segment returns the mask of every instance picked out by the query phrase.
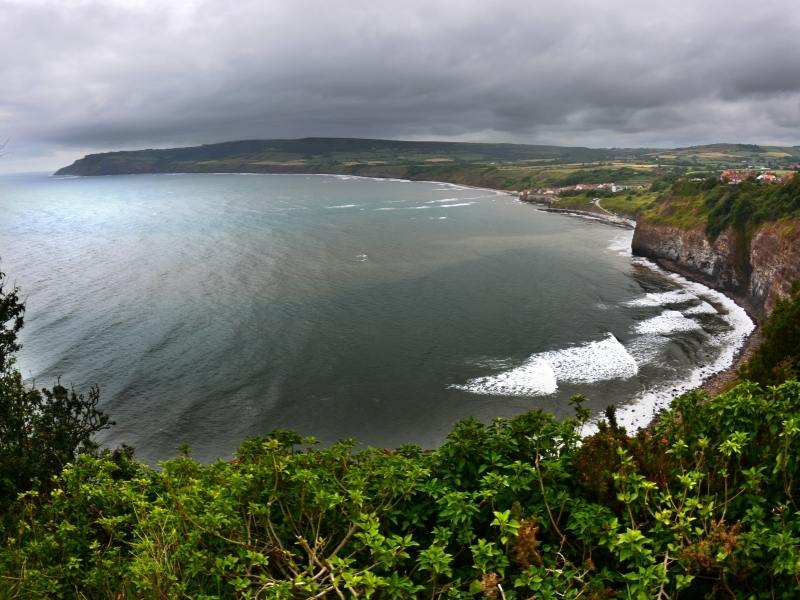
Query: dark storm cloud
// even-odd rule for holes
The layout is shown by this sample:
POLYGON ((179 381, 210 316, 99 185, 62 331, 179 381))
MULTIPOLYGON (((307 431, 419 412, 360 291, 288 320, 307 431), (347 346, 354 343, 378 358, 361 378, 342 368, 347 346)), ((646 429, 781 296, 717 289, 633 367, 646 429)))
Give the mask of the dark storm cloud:
POLYGON ((321 135, 488 140, 617 146, 686 144, 725 140, 800 143, 800 17, 792 1, 776 0, 762 6, 736 1, 551 1, 445 2, 313 1, 81 2, 0 0, 0 82, 0 132, 31 153, 69 149, 157 146, 246 138, 321 135))

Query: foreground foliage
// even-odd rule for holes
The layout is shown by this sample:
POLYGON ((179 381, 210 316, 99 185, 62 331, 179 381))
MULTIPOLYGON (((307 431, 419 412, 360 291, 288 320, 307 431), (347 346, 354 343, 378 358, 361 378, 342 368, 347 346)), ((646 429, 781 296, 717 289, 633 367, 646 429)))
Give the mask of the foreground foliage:
POLYGON ((348 441, 320 451, 295 434, 281 432, 246 442, 231 461, 202 465, 185 456, 164 463, 159 471, 142 465, 125 452, 82 455, 55 480, 52 491, 22 495, 22 516, 7 535, 0 557, 0 597, 174 598, 468 598, 656 598, 717 596, 790 599, 800 585, 800 523, 796 497, 800 475, 797 445, 800 434, 800 383, 789 382, 768 390, 747 382, 703 405, 695 393, 679 398, 653 429, 630 438, 612 424, 579 444, 581 420, 558 421, 539 411, 485 425, 469 420, 458 424, 439 449, 427 452, 411 446, 392 451, 372 449, 356 452, 348 441))
POLYGON ((18 288, 8 285, 4 274, 0 272, 0 526, 6 518, 11 505, 18 493, 30 489, 45 489, 54 475, 58 474, 67 463, 75 459, 78 450, 87 450, 95 447, 90 439, 93 434, 111 425, 107 416, 96 409, 100 393, 94 387, 86 397, 57 384, 51 389, 33 389, 23 383, 20 373, 14 367, 14 353, 20 349, 17 336, 24 322, 24 306, 19 297, 18 288))
POLYGON ((765 384, 776 384, 788 379, 800 379, 800 285, 796 285, 793 294, 790 298, 778 299, 772 313, 763 326, 763 341, 760 346, 742 372, 744 377, 765 384))

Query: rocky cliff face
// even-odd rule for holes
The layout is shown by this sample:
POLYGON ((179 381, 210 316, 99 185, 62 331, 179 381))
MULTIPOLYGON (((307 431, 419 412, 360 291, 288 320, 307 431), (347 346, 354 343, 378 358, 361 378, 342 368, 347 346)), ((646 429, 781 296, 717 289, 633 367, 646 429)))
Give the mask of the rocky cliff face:
POLYGON ((800 279, 800 220, 762 224, 749 236, 727 229, 713 243, 708 240, 702 227, 684 229, 668 224, 646 221, 638 223, 634 235, 632 249, 634 254, 653 259, 703 282, 712 287, 732 294, 745 302, 758 317, 771 311, 777 298, 788 294, 794 281, 800 279))
POLYGON ((751 240, 749 257, 751 273, 748 289, 748 294, 768 312, 772 309, 777 297, 789 295, 794 282, 800 280, 800 218, 792 221, 764 224, 756 231, 751 240))

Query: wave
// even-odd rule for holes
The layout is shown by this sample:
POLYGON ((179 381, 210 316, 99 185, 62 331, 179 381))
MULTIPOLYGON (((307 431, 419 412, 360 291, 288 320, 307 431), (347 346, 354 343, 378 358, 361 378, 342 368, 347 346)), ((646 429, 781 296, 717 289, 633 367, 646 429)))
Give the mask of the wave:
POLYGON ((450 203, 459 202, 463 202, 482 199, 488 198, 492 198, 494 196, 483 195, 481 196, 476 196, 466 197, 462 198, 458 197, 430 200, 425 202, 425 204, 441 204, 450 205, 450 203))
POLYGON ((665 347, 670 344, 670 338, 657 334, 646 334, 635 337, 626 344, 627 349, 637 362, 639 366, 650 364, 662 359, 662 353, 665 347))
POLYGON ((642 334, 660 334, 664 335, 672 333, 690 331, 702 329, 701 325, 697 322, 683 315, 681 312, 673 310, 667 310, 656 316, 638 323, 635 327, 636 332, 642 334))
POLYGON ((475 202, 460 202, 462 203, 448 204, 443 204, 438 208, 448 208, 466 206, 470 206, 476 204, 475 202))
POLYGON ((326 206, 326 208, 330 209, 351 208, 359 206, 360 205, 354 204, 344 204, 342 205, 338 205, 326 206))
POLYGON ((536 396, 554 394, 557 389, 557 379, 551 365, 546 361, 539 358, 533 357, 523 365, 497 375, 472 379, 462 385, 454 385, 450 387, 478 394, 512 396, 536 396))
POLYGON ((558 382, 573 383, 589 383, 612 379, 625 379, 635 376, 638 372, 638 364, 621 343, 609 332, 605 339, 586 343, 578 346, 535 354, 520 366, 495 375, 472 379, 461 385, 455 385, 450 387, 478 394, 518 396, 550 395, 557 390, 558 382))
MULTIPOLYGON (((727 296, 702 284, 690 281, 680 275, 666 271, 646 259, 636 257, 635 261, 667 277, 696 296, 706 298, 720 306, 723 310, 715 310, 728 325, 730 330, 711 336, 710 343, 722 349, 720 353, 713 362, 698 367, 679 380, 668 381, 652 387, 641 394, 631 403, 617 406, 616 414, 618 423, 631 432, 647 425, 660 410, 668 408, 674 397, 697 388, 710 377, 728 368, 733 364, 736 354, 754 329, 755 325, 744 309, 727 296)), ((590 422, 584 428, 583 434, 589 434, 597 431, 596 423, 590 422)), ((691 314, 692 309, 698 307, 692 307, 683 312, 691 314)))
POLYGON ((671 304, 678 304, 690 301, 697 298, 685 289, 679 289, 664 292, 648 293, 642 297, 626 302, 624 304, 628 306, 649 307, 661 306, 671 304))
POLYGON ((692 306, 682 311, 684 315, 695 315, 714 314, 718 314, 719 312, 716 308, 704 300, 700 300, 700 304, 692 306))
POLYGON ((632 256, 631 248, 632 246, 633 230, 628 230, 616 236, 612 239, 607 247, 607 249, 616 253, 622 256, 632 256))
POLYGON ((385 211, 406 210, 414 210, 427 209, 432 208, 429 206, 413 206, 409 207, 384 207, 373 209, 379 211, 385 211))

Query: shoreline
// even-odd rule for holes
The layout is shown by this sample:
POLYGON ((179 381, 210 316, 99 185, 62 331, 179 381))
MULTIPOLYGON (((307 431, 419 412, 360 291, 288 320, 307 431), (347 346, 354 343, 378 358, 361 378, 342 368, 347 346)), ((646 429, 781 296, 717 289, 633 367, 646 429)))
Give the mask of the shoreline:
MULTIPOLYGON (((703 391, 709 399, 729 389, 738 382, 738 370, 752 357, 762 340, 762 330, 751 302, 744 296, 719 289, 711 281, 694 272, 666 259, 652 259, 635 255, 631 252, 631 258, 656 271, 663 271, 682 285, 688 283, 701 286, 717 294, 742 311, 752 326, 741 341, 733 340, 731 363, 706 376, 702 374, 707 367, 696 369, 690 373, 683 386, 679 384, 671 387, 668 399, 666 393, 656 388, 645 392, 631 403, 618 405, 618 420, 631 433, 651 426, 658 417, 658 413, 671 405, 675 398, 693 391, 703 391), (701 379, 696 383, 691 380, 696 377, 701 379)), ((533 200, 520 200, 544 212, 558 213, 578 217, 632 230, 636 228, 636 222, 614 214, 608 211, 604 213, 567 209, 554 208, 544 203, 533 200)), ((595 418, 586 424, 591 426, 584 431, 584 435, 593 433, 595 418)), ((728 361, 724 351, 718 360, 728 361)))
POLYGON ((609 212, 596 212, 565 208, 555 208, 546 204, 532 200, 519 200, 521 202, 532 205, 542 212, 546 212, 569 215, 583 218, 589 220, 594 220, 603 222, 607 224, 631 230, 635 229, 636 223, 635 221, 614 214, 609 212))
POLYGON ((736 350, 730 366, 710 376, 700 385, 692 389, 705 392, 709 398, 728 390, 738 381, 738 371, 753 355, 763 340, 763 331, 757 314, 749 300, 744 296, 715 288, 709 280, 667 259, 646 259, 666 271, 677 274, 686 279, 705 286, 724 295, 744 310, 752 322, 754 327, 742 343, 736 350))

